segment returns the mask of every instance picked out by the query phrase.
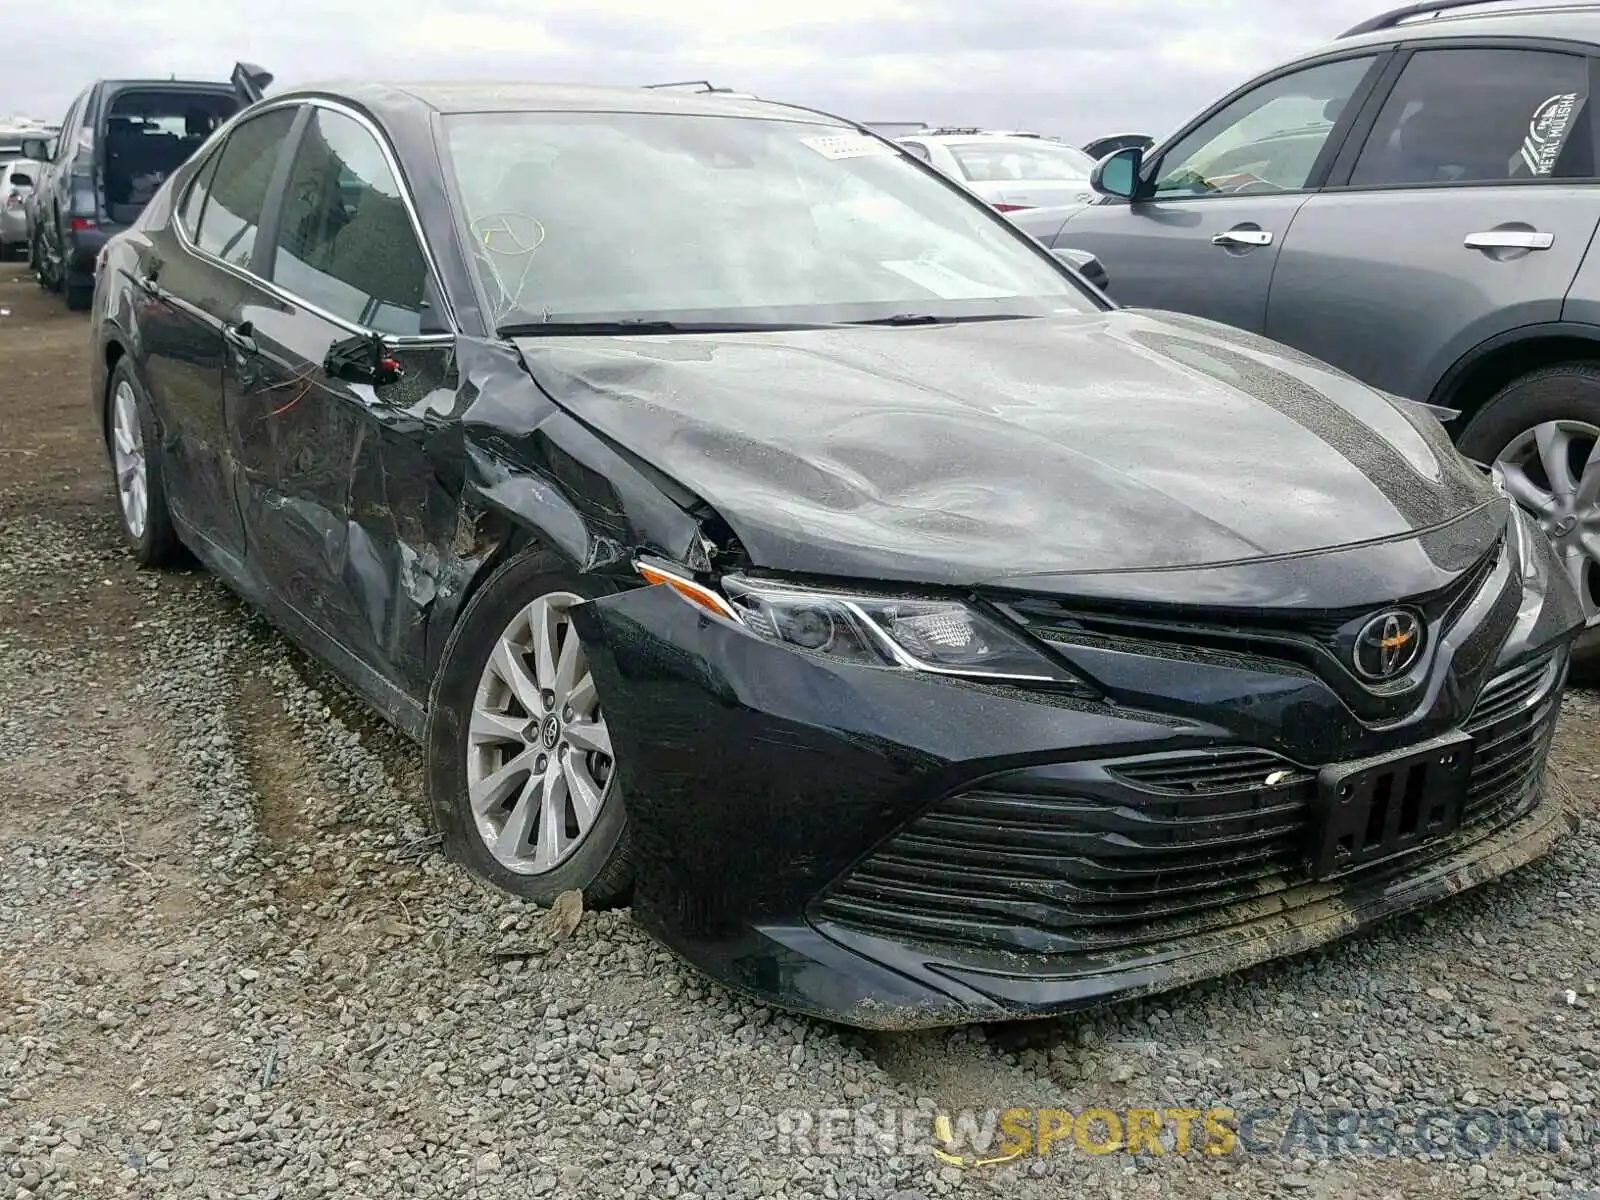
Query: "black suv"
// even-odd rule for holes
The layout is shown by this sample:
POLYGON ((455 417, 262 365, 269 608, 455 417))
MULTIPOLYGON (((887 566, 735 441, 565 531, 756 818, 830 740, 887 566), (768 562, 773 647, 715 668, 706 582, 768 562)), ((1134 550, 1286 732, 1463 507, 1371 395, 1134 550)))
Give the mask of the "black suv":
POLYGON ((41 286, 64 293, 68 308, 86 310, 92 301, 96 258, 109 236, 131 225, 167 177, 185 162, 236 110, 260 99, 273 77, 251 64, 237 64, 231 82, 103 80, 90 85, 73 101, 52 146, 45 138, 24 139, 23 154, 46 164, 32 198, 32 261, 41 286))

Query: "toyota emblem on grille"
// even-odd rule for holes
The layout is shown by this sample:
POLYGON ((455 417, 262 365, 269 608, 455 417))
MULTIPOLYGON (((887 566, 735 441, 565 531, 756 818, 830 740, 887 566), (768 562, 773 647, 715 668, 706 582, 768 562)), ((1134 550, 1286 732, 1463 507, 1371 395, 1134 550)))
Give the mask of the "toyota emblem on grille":
POLYGON ((1402 675, 1417 662, 1423 647, 1423 628, 1417 617, 1403 610, 1390 610, 1374 616, 1363 625, 1355 640, 1352 652, 1352 665, 1358 675, 1370 681, 1387 681, 1402 675))

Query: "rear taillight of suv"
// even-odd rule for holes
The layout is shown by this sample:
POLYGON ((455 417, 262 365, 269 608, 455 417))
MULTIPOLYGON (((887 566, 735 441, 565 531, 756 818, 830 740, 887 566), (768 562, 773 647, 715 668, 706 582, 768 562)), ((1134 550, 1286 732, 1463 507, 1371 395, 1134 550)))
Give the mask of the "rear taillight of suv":
POLYGON ((20 192, 15 189, 11 189, 6 195, 3 204, 4 208, 14 210, 22 207, 23 203, 23 198, 20 192))
POLYGON ((70 230, 73 232, 81 232, 96 228, 96 222, 90 218, 75 216, 70 219, 70 230))

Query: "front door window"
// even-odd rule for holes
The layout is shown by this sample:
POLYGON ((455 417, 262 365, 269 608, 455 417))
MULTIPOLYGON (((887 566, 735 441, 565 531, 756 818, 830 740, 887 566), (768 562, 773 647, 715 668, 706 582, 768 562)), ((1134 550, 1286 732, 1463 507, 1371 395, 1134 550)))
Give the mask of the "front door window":
POLYGON ((1158 169, 1155 191, 1157 198, 1182 198, 1244 192, 1297 191, 1306 187, 1330 134, 1353 96, 1357 95, 1375 59, 1368 56, 1325 63, 1270 80, 1233 101, 1186 135, 1164 155, 1158 169))

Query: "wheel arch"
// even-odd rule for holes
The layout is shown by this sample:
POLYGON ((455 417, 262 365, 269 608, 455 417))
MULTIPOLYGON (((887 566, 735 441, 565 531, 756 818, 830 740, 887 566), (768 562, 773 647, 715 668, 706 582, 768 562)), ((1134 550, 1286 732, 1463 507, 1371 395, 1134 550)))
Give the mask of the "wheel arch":
POLYGON ((1600 358, 1600 326, 1578 322, 1550 322, 1511 330, 1481 342, 1455 362, 1438 381, 1427 402, 1462 412, 1463 420, 1454 432, 1458 435, 1468 419, 1505 386, 1527 373, 1566 362, 1600 358))

